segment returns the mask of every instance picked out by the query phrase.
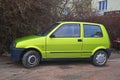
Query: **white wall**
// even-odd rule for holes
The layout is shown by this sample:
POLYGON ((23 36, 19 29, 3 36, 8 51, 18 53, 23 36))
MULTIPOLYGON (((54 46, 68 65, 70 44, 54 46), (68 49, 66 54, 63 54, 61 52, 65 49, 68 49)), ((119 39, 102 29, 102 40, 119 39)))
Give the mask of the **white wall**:
POLYGON ((98 0, 92 0, 92 4, 91 2, 93 10, 96 9, 97 11, 99 7, 98 3, 98 0))
POLYGON ((120 10, 120 0, 108 0, 108 4, 107 11, 109 11, 120 10))

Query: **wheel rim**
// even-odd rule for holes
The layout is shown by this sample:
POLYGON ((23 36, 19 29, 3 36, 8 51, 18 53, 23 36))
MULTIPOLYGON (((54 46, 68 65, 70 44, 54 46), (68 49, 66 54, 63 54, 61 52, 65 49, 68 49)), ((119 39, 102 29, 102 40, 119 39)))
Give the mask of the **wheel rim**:
POLYGON ((105 63, 107 59, 106 55, 102 53, 99 53, 96 57, 96 62, 101 65, 105 63))
POLYGON ((37 59, 35 55, 32 55, 28 57, 28 60, 29 64, 35 64, 36 63, 36 59, 37 59))

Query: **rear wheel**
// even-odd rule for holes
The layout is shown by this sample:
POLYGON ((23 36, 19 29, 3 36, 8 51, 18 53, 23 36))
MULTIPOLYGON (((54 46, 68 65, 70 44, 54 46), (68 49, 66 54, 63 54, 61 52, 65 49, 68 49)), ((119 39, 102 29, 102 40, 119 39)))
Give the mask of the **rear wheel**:
POLYGON ((98 50, 100 51, 97 51, 94 55, 92 59, 93 64, 96 66, 104 66, 106 64, 108 57, 106 52, 102 50, 98 50))
POLYGON ((39 52, 38 52, 34 50, 29 50, 31 51, 28 51, 24 54, 22 59, 22 63, 24 66, 25 67, 29 68, 34 67, 39 65, 40 60, 40 56, 39 52))

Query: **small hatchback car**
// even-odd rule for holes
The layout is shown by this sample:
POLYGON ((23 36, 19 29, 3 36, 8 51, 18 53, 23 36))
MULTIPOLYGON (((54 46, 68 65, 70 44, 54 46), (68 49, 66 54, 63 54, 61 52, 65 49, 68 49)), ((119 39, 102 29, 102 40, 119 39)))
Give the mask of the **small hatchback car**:
POLYGON ((37 66, 38 65, 40 61, 47 60, 59 60, 68 59, 66 60, 73 59, 81 59, 86 58, 90 59, 93 63, 94 65, 99 66, 104 66, 106 63, 111 53, 110 46, 110 42, 108 34, 105 28, 102 24, 93 23, 83 22, 59 22, 54 24, 45 31, 44 31, 39 34, 28 36, 21 38, 15 40, 10 47, 11 51, 11 57, 13 61, 22 61, 23 65, 28 68, 37 66))

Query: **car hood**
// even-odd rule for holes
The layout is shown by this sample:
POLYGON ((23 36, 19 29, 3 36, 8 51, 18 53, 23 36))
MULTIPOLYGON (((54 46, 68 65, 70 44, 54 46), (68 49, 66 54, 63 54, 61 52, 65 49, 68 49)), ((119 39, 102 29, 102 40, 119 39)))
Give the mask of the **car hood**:
POLYGON ((16 43, 24 41, 30 40, 42 37, 43 36, 33 35, 29 35, 31 36, 27 36, 19 38, 14 41, 16 43))

